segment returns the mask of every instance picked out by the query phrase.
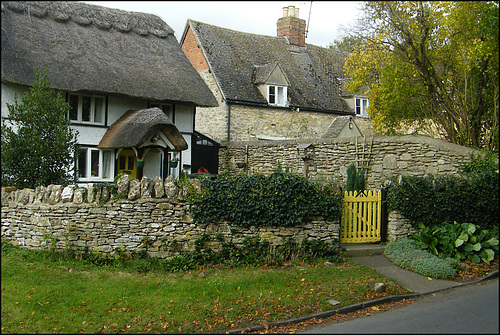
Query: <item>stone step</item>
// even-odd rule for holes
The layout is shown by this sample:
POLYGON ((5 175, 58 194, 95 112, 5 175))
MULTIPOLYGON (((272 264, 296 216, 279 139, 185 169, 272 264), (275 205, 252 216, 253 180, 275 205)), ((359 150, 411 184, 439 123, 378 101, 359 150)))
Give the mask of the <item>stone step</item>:
POLYGON ((365 243, 358 244, 340 244, 346 250, 342 253, 346 257, 358 257, 376 255, 380 255, 384 252, 386 245, 381 244, 365 243))

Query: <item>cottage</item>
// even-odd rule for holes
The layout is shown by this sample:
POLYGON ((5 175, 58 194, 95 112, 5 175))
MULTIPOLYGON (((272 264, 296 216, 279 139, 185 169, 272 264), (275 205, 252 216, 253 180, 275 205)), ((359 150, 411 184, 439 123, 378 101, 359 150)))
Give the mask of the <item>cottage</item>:
POLYGON ((240 32, 192 20, 188 20, 181 39, 182 50, 212 91, 218 102, 218 107, 198 108, 196 116, 197 130, 218 141, 237 141, 261 139, 282 139, 339 135, 343 137, 358 136, 370 131, 371 127, 366 111, 368 104, 366 97, 346 93, 344 89, 343 65, 345 57, 334 50, 305 43, 306 21, 299 18, 298 9, 293 6, 284 7, 283 17, 277 21, 277 37, 240 32), (330 131, 340 125, 346 126, 346 130, 330 131), (344 116, 343 121, 333 123, 338 116, 344 116))
POLYGON ((6 103, 12 103, 16 92, 21 97, 35 81, 35 68, 46 69, 48 77, 54 89, 64 94, 71 107, 68 115, 72 122, 72 127, 79 132, 78 142, 81 146, 81 154, 78 163, 79 182, 110 182, 118 173, 125 172, 133 178, 179 175, 182 170, 190 174, 195 160, 193 146, 199 136, 195 132, 195 111, 197 106, 218 106, 214 96, 183 53, 170 27, 158 16, 109 8, 78 2, 35 1, 31 2, 1 2, 2 117, 8 114, 6 103), (177 162, 176 167, 170 167, 169 160, 177 162), (137 161, 143 162, 144 166, 138 168, 137 161))

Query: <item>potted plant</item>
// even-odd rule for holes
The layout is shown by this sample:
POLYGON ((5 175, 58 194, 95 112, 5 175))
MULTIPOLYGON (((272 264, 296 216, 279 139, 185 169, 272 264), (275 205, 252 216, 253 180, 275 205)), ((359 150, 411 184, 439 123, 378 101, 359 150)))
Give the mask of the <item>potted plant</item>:
POLYGON ((174 158, 170 160, 169 163, 169 167, 172 168, 176 168, 178 164, 179 160, 178 158, 174 158))
POLYGON ((142 168, 144 165, 144 159, 142 158, 137 158, 136 164, 137 168, 142 168))

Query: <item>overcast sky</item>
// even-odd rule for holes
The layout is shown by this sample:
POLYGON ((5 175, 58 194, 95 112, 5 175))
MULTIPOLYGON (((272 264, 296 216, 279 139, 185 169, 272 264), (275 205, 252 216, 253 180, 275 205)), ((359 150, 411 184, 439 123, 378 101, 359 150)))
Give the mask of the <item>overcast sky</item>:
POLYGON ((187 19, 191 19, 209 24, 244 32, 272 36, 276 36, 276 21, 283 16, 283 8, 292 5, 300 10, 299 17, 309 22, 306 43, 326 47, 336 39, 340 38, 339 28, 352 26, 359 15, 360 1, 313 1, 311 6, 311 1, 257 1, 251 2, 241 1, 133 1, 86 1, 84 2, 131 11, 136 11, 154 14, 160 17, 174 30, 176 38, 180 39, 184 30, 187 19))

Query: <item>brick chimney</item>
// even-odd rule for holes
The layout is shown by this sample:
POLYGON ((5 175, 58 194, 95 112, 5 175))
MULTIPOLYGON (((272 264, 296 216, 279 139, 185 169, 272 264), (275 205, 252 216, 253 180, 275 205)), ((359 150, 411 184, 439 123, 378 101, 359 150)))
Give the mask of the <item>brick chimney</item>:
POLYGON ((299 8, 295 8, 295 6, 290 6, 286 7, 283 7, 283 17, 278 20, 277 25, 277 37, 287 37, 290 44, 301 46, 305 46, 305 39, 306 21, 299 18, 299 8))

